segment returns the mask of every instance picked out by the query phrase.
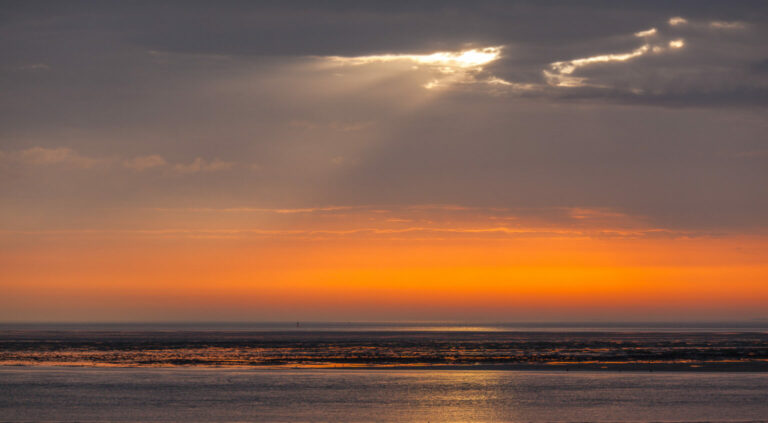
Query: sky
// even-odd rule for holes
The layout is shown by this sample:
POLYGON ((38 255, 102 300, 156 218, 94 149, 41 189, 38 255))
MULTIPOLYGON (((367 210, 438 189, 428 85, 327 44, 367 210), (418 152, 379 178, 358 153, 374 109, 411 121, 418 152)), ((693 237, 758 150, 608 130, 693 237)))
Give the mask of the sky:
POLYGON ((0 315, 0 321, 667 321, 768 319, 768 4, 763 1, 701 1, 571 2, 527 1, 432 2, 303 1, 287 2, 4 1, 0 7, 0 315))

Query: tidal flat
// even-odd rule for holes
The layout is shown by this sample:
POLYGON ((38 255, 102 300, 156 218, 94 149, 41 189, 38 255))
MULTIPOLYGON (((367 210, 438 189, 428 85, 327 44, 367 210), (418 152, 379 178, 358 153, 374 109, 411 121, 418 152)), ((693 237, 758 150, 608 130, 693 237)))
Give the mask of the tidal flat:
POLYGON ((733 371, 768 372, 768 332, 737 332, 551 331, 474 331, 417 330, 407 331, 274 330, 270 331, 226 330, 0 330, 0 366, 170 367, 260 367, 381 368, 507 370, 733 371))

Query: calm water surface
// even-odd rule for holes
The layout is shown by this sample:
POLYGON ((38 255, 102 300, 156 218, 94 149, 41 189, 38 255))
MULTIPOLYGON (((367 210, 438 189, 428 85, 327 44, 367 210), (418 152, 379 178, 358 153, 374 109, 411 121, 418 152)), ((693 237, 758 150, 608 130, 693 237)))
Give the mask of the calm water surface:
POLYGON ((84 368, 0 367, 0 420, 23 421, 257 421, 290 422, 318 421, 349 422, 375 421, 422 422, 659 421, 768 421, 768 373, 654 373, 445 370, 224 369, 208 368, 84 368))

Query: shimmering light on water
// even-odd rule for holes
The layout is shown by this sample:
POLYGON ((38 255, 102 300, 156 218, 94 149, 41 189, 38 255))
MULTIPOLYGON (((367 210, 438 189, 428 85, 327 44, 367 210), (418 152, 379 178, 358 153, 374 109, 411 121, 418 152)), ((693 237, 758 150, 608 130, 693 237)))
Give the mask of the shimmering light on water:
POLYGON ((157 421, 261 421, 282 422, 315 421, 353 422, 363 421, 432 422, 647 421, 764 421, 768 415, 768 373, 668 373, 460 371, 322 370, 148 369, 36 368, 0 368, 0 420, 157 421))

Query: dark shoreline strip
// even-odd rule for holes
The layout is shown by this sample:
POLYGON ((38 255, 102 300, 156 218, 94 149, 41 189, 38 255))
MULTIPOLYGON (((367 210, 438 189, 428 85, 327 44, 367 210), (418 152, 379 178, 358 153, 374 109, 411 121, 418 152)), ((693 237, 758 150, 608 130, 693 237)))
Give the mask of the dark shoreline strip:
POLYGON ((383 370, 477 371, 560 371, 565 372, 576 371, 619 372, 688 372, 692 373, 709 372, 739 372, 768 373, 768 362, 760 361, 753 361, 742 362, 665 363, 558 363, 554 364, 534 363, 460 365, 451 364, 371 365, 360 363, 319 363, 305 364, 293 363, 281 365, 227 365, 197 364, 175 365, 151 364, 131 365, 124 363, 117 364, 103 363, 90 363, 76 364, 66 363, 58 364, 50 362, 38 365, 29 363, 9 364, 0 364, 0 369, 17 369, 21 368, 38 369, 59 369, 63 368, 74 369, 178 369, 232 369, 255 370, 263 369, 286 370, 383 370))

